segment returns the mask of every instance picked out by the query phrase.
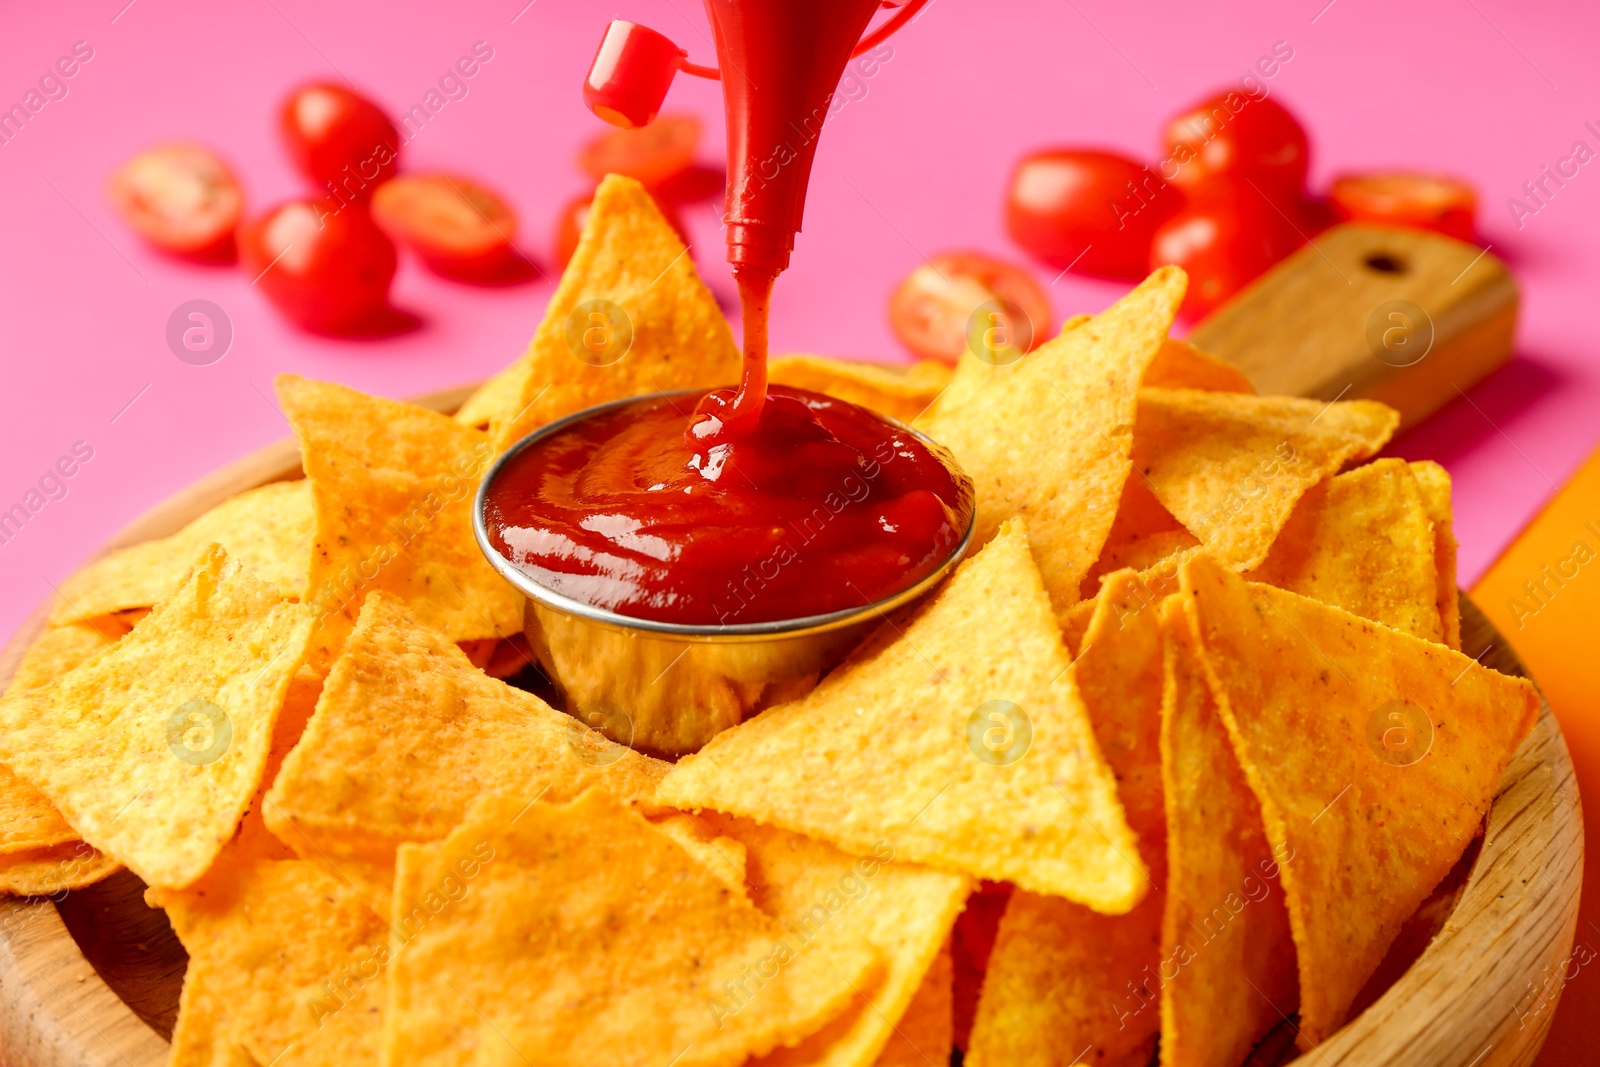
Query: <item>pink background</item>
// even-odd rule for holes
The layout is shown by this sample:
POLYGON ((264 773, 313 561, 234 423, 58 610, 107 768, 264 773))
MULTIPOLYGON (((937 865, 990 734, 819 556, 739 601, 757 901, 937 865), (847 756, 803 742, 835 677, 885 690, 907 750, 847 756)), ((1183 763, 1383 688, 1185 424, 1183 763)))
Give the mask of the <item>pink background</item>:
MULTIPOLYGON (((298 80, 347 77, 396 113, 417 101, 479 39, 493 47, 493 60, 403 150, 407 167, 460 169, 505 192, 523 219, 523 244, 548 272, 552 225, 562 203, 586 187, 572 152, 601 126, 584 110, 577 88, 605 21, 617 13, 662 29, 704 62, 710 54, 703 14, 692 0, 632 0, 621 8, 579 0, 361 6, 301 0, 254 0, 228 5, 149 0, 90 3, 12 5, 0 43, 0 104, 19 99, 56 58, 84 39, 95 56, 0 154, 4 241, 0 257, 0 511, 21 500, 45 470, 83 439, 95 455, 0 553, 0 633, 8 633, 83 557, 137 513, 206 472, 287 432, 269 401, 273 373, 290 370, 400 397, 483 378, 521 352, 550 292, 546 282, 494 290, 449 283, 404 260, 393 291, 397 304, 422 318, 420 330, 380 342, 307 337, 276 315, 238 270, 192 267, 147 250, 112 214, 101 191, 109 170, 158 138, 192 137, 216 146, 240 171, 252 210, 304 192, 273 132, 275 106, 298 80), (211 367, 186 366, 170 353, 163 334, 171 310, 194 297, 216 301, 234 323, 232 351, 211 367)), ((1151 159, 1166 115, 1239 77, 1280 40, 1295 53, 1268 86, 1312 131, 1316 184, 1340 169, 1413 165, 1461 173, 1480 188, 1483 238, 1514 265, 1525 291, 1516 362, 1397 445, 1403 454, 1442 459, 1457 477, 1463 581, 1469 583, 1600 438, 1600 368, 1593 349, 1600 163, 1591 163, 1519 231, 1505 201, 1581 138, 1600 148, 1583 121, 1600 119, 1600 76, 1591 54, 1600 26, 1594 5, 1468 0, 1409 5, 1380 0, 1143 5, 939 0, 893 41, 894 56, 830 122, 820 147, 796 264, 779 286, 773 328, 774 348, 905 360, 883 318, 887 292, 925 254, 965 246, 1021 259, 1002 232, 999 212, 1010 165, 1024 149, 1052 143, 1107 145, 1151 159)), ((717 85, 684 77, 669 102, 706 120, 705 160, 717 162, 723 137, 717 85)), ((688 219, 697 258, 714 289, 732 300, 714 211, 702 204, 688 219)), ((1068 274, 1050 286, 1057 316, 1104 307, 1121 287, 1068 274)))

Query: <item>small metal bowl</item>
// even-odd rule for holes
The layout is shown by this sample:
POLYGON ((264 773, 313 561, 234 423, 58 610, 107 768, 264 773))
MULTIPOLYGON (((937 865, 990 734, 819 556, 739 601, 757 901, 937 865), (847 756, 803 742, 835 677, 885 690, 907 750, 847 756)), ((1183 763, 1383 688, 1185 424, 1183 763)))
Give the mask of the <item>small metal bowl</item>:
MULTIPOLYGON (((548 424, 517 441, 485 473, 474 501, 474 532, 481 551, 501 575, 528 598, 524 627, 529 644, 565 701, 566 710, 615 741, 670 757, 696 751, 717 734, 765 707, 800 697, 891 611, 915 601, 938 585, 964 554, 974 533, 975 508, 961 541, 938 567, 913 585, 889 597, 861 607, 788 620, 722 625, 691 625, 633 618, 585 603, 546 589, 500 554, 489 539, 485 515, 488 492, 507 463, 525 449, 589 417, 655 397, 700 394, 702 389, 630 397, 590 407, 548 424)), ((917 437, 948 469, 971 498, 971 482, 944 447, 895 419, 878 418, 917 437)))

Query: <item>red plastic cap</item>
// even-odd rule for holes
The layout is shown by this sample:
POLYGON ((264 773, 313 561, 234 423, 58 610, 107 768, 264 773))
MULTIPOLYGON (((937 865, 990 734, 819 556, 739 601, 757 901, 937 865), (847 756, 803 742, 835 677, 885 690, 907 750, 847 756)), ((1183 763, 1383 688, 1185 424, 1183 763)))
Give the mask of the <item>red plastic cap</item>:
POLYGON ((674 77, 686 58, 686 52, 660 33, 638 24, 618 19, 608 25, 583 87, 584 102, 597 116, 609 123, 624 128, 637 128, 647 125, 655 119, 674 77))

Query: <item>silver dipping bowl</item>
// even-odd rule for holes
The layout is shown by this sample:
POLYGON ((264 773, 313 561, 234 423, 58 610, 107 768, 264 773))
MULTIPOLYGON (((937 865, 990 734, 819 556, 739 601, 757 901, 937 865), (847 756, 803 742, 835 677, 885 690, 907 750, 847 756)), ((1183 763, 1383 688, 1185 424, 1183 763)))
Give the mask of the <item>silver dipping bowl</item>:
MULTIPOLYGON (((479 485, 474 504, 474 531, 480 549, 499 573, 528 598, 523 629, 544 671, 559 690, 568 712, 621 744, 671 757, 696 751, 717 734, 763 708, 800 697, 891 611, 913 602, 936 586, 963 556, 973 536, 975 511, 959 544, 939 566, 915 584, 887 598, 856 608, 788 620, 722 625, 688 625, 628 617, 548 590, 500 554, 489 539, 485 511, 488 493, 507 463, 522 451, 581 420, 656 396, 699 395, 703 390, 629 397, 588 408, 548 424, 519 440, 492 464, 479 485)), ((944 447, 894 419, 876 417, 917 437, 971 495, 971 482, 944 447)))

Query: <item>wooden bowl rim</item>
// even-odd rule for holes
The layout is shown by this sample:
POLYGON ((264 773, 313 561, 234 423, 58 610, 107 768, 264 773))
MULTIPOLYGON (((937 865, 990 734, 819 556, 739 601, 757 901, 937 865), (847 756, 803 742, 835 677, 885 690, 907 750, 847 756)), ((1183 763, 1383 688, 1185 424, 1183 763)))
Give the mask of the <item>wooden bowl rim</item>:
MULTIPOLYGON (((1548 1030, 1560 990, 1542 995, 1534 977, 1563 971, 1576 929, 1583 846, 1581 807, 1567 745, 1546 701, 1534 730, 1509 765, 1489 814, 1480 852, 1450 918, 1417 960, 1378 1000, 1300 1062, 1317 1065, 1497 1067, 1532 1063, 1548 1030)), ((170 1046, 123 1002, 89 964, 50 901, 0 900, 0 1058, 13 1067, 163 1067, 170 1046)), ((296 443, 286 437, 207 475, 143 513, 107 542, 95 556, 173 532, 210 505, 247 488, 300 475, 296 443)), ((1483 664, 1508 673, 1529 675, 1509 644, 1463 593, 1463 631, 1484 638, 1483 664)), ((22 624, 0 653, 0 692, 8 682, 23 654, 44 626, 51 606, 47 600, 22 624)), ((420 397, 413 402, 449 414, 477 388, 464 386, 420 397)))

